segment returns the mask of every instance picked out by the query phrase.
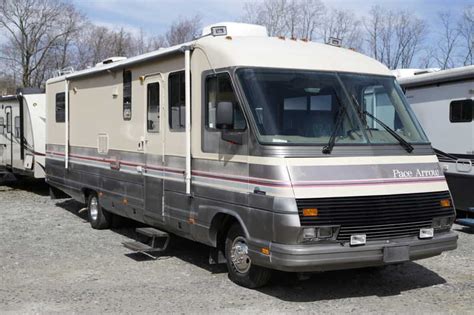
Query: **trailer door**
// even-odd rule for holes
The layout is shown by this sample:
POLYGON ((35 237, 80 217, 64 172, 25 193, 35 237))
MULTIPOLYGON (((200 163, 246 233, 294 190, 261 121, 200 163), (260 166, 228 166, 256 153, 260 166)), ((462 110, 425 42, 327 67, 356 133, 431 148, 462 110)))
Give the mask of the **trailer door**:
POLYGON ((146 104, 145 119, 145 143, 144 147, 146 172, 144 172, 144 189, 145 213, 144 211, 145 220, 151 224, 163 222, 164 215, 163 210, 163 147, 164 143, 163 138, 162 106, 163 90, 163 81, 160 74, 146 79, 144 83, 145 89, 145 100, 146 104))

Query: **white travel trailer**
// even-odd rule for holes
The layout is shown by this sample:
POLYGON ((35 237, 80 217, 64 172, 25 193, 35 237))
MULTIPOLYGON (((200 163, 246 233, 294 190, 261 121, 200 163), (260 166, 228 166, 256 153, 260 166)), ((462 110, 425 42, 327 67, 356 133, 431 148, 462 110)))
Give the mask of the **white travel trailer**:
POLYGON ((453 197, 458 215, 458 223, 474 227, 474 195, 472 189, 474 182, 474 123, 473 119, 474 95, 474 65, 464 67, 399 78, 399 83, 405 90, 407 98, 411 106, 437 153, 453 197))
POLYGON ((37 89, 19 89, 16 95, 4 96, 0 97, 0 172, 4 174, 7 172, 15 175, 26 176, 37 178, 44 178, 45 174, 45 145, 46 117, 45 96, 44 91, 37 89))
POLYGON ((227 262, 230 279, 243 286, 256 287, 267 283, 272 269, 296 272, 320 271, 384 265, 429 257, 457 248, 457 235, 450 230, 454 216, 447 184, 431 146, 407 105, 403 94, 391 72, 377 61, 347 49, 300 40, 268 37, 265 27, 236 23, 221 23, 204 29, 202 37, 191 42, 120 61, 107 61, 97 67, 50 79, 47 83, 47 142, 46 177, 49 184, 88 205, 89 218, 93 228, 106 228, 114 215, 125 216, 152 226, 136 231, 148 238, 152 244, 130 243, 125 245, 140 253, 163 248, 153 243, 171 233, 217 248, 212 257, 216 262, 227 262), (375 105, 376 98, 384 101, 375 105))

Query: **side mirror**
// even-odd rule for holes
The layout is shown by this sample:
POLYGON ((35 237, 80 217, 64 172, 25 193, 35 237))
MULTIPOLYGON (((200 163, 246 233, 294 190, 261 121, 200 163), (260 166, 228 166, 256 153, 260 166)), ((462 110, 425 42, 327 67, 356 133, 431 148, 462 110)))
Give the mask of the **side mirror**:
POLYGON ((220 102, 217 104, 216 113, 216 127, 217 129, 226 130, 231 130, 233 129, 234 117, 234 106, 232 102, 220 102))

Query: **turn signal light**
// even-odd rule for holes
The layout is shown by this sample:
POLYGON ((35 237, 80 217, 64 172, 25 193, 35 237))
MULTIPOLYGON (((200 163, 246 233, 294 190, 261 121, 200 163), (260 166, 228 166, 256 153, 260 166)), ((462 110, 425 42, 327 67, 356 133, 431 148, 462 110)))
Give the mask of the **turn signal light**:
POLYGON ((265 255, 269 255, 270 253, 270 252, 269 248, 264 248, 266 247, 262 248, 261 249, 261 253, 265 255))
POLYGON ((451 200, 449 199, 444 199, 440 201, 440 203, 441 207, 445 208, 447 207, 451 207, 451 200))
POLYGON ((303 209, 303 216, 307 217, 311 216, 315 217, 313 216, 318 216, 318 209, 316 208, 307 208, 303 209))

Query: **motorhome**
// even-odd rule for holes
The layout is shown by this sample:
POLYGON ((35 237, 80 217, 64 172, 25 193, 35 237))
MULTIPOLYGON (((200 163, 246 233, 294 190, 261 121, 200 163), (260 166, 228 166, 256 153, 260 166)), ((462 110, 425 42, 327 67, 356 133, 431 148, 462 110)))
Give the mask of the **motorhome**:
POLYGON ((377 61, 348 49, 301 40, 269 37, 264 27, 237 23, 221 23, 204 28, 202 37, 187 43, 119 61, 107 60, 93 68, 50 79, 47 83, 47 140, 46 177, 49 184, 86 204, 91 225, 95 229, 107 228, 115 216, 124 216, 151 226, 136 231, 151 241, 146 244, 125 243, 132 250, 145 253, 164 248, 155 244, 155 239, 174 234, 214 247, 213 261, 227 263, 230 280, 247 287, 259 287, 269 280, 272 269, 294 272, 307 272, 387 265, 434 256, 457 247, 457 235, 450 230, 455 215, 446 182, 435 155, 425 135, 408 106, 402 91, 390 71, 377 61))
POLYGON ((46 113, 45 96, 44 91, 37 89, 19 89, 15 95, 1 96, 0 99, 0 173, 3 175, 8 173, 18 176, 27 176, 37 178, 44 178, 45 174, 45 143, 46 121, 46 113))
POLYGON ((411 106, 437 153, 453 197, 457 212, 457 223, 474 227, 474 197, 472 190, 474 182, 474 125, 473 118, 474 96, 474 65, 446 70, 430 72, 423 74, 405 76, 399 77, 399 83, 405 90, 406 96, 411 106))

